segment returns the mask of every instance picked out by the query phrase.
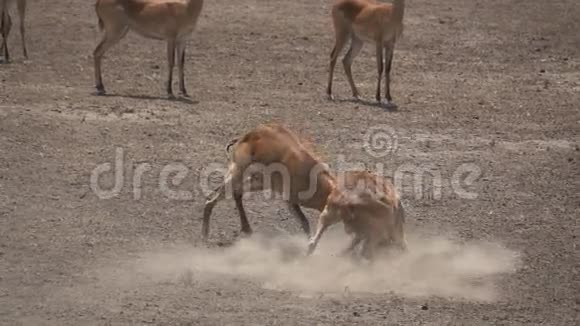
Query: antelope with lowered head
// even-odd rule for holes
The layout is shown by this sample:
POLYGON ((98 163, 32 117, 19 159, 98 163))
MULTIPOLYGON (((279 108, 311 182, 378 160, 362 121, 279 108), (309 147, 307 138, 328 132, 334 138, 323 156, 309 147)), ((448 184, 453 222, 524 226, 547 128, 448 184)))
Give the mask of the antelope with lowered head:
POLYGON ((330 226, 338 222, 343 222, 346 233, 352 235, 351 244, 344 250, 343 254, 351 253, 362 241, 362 256, 370 260, 374 258, 376 249, 380 246, 394 245, 402 251, 406 251, 407 247, 404 230, 404 209, 398 194, 390 181, 367 171, 347 171, 337 176, 337 186, 328 197, 326 206, 319 216, 317 229, 310 242, 308 250, 309 255, 314 251, 324 231, 330 226))
POLYGON ((226 150, 233 146, 229 167, 222 184, 213 191, 207 198, 204 210, 202 231, 203 239, 207 240, 209 232, 209 222, 211 213, 217 202, 224 200, 229 190, 235 201, 240 217, 242 234, 251 234, 252 230, 246 216, 242 201, 242 197, 245 192, 254 192, 269 189, 278 194, 282 195, 294 217, 300 222, 304 232, 308 237, 310 233, 309 223, 300 206, 322 211, 326 205, 326 199, 334 187, 334 180, 327 168, 298 137, 290 130, 278 124, 260 125, 242 137, 231 142, 226 148, 226 150))
POLYGON ((390 75, 394 49, 397 39, 402 35, 405 0, 395 0, 391 3, 379 3, 372 0, 339 0, 332 6, 332 16, 335 33, 335 44, 330 56, 330 66, 327 93, 329 99, 333 99, 332 91, 333 75, 337 59, 346 44, 350 40, 350 48, 342 60, 347 78, 354 98, 359 100, 359 93, 353 80, 351 69, 353 60, 360 52, 365 42, 375 43, 378 75, 376 93, 376 100, 381 103, 381 82, 383 71, 385 75, 385 97, 387 101, 386 105, 390 107, 392 100, 390 89, 390 75))
POLYGON ((104 53, 117 43, 131 30, 147 38, 167 41, 167 70, 166 90, 169 97, 173 97, 172 84, 174 63, 177 56, 179 75, 179 91, 182 96, 187 96, 184 80, 184 69, 186 42, 188 37, 192 34, 203 6, 203 0, 96 0, 96 11, 98 18, 99 28, 104 31, 103 38, 94 50, 94 64, 97 95, 105 95, 105 90, 101 75, 101 63, 104 53))
POLYGON ((2 44, 0 50, 3 54, 4 58, 4 62, 8 63, 10 59, 9 51, 7 42, 9 34, 11 30, 12 25, 12 21, 11 17, 9 13, 9 8, 12 4, 16 2, 17 9, 19 17, 19 22, 20 32, 22 47, 23 54, 25 58, 29 58, 28 57, 25 39, 25 22, 26 0, 0 0, 0 33, 3 39, 2 44))

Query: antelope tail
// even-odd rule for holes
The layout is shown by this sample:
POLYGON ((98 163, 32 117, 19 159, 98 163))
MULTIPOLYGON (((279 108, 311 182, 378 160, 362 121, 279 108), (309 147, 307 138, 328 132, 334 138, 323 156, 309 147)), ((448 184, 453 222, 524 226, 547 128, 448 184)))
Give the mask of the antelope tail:
POLYGON ((225 152, 226 150, 226 155, 228 158, 229 160, 230 156, 229 154, 230 150, 230 147, 234 146, 238 140, 237 138, 232 140, 226 145, 225 152))

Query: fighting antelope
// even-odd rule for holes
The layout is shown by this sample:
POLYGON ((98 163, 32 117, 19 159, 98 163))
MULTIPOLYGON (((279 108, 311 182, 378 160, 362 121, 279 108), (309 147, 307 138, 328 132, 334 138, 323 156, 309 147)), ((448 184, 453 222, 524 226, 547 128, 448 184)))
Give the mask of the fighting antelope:
POLYGON ((19 18, 20 28, 20 32, 23 54, 25 58, 29 58, 28 57, 25 39, 25 22, 26 0, 0 0, 0 32, 3 38, 1 47, 0 52, 3 52, 4 60, 6 63, 10 61, 10 57, 9 52, 7 41, 12 25, 12 20, 9 14, 9 7, 15 2, 16 2, 19 18))
POLYGON ((352 242, 342 253, 346 254, 352 252, 358 244, 362 242, 362 255, 372 261, 376 247, 384 245, 394 245, 404 252, 407 248, 404 230, 404 209, 397 193, 391 182, 367 171, 347 171, 337 176, 337 186, 328 197, 326 206, 319 216, 317 229, 309 244, 308 252, 313 253, 324 231, 330 226, 338 222, 343 222, 346 233, 352 235, 352 242))
POLYGON ((232 147, 231 161, 223 183, 208 196, 204 210, 202 231, 203 239, 207 240, 209 232, 209 221, 211 213, 217 203, 225 198, 229 190, 233 196, 240 216, 241 226, 241 231, 246 234, 251 234, 252 230, 246 216, 242 201, 243 192, 251 192, 269 189, 281 195, 287 202, 293 216, 297 218, 306 234, 310 235, 310 225, 300 206, 322 211, 326 204, 326 199, 334 187, 334 179, 326 167, 303 143, 293 132, 278 124, 261 125, 229 144, 227 148, 232 147))
POLYGON ((187 38, 192 34, 203 6, 203 0, 96 0, 96 10, 100 30, 104 30, 103 38, 94 50, 94 64, 97 95, 105 95, 105 90, 101 75, 101 63, 104 53, 117 43, 131 30, 147 38, 167 41, 167 70, 166 90, 169 97, 173 97, 172 84, 174 63, 177 55, 179 75, 179 89, 181 95, 187 96, 184 80, 184 71, 185 51, 187 38))
POLYGON ((350 38, 350 48, 343 59, 344 69, 354 98, 359 99, 359 93, 353 80, 351 69, 353 60, 360 52, 365 42, 375 43, 378 75, 376 94, 376 100, 381 103, 381 82, 383 71, 385 75, 385 94, 387 105, 391 105, 392 98, 390 91, 390 75, 394 49, 397 39, 401 36, 403 29, 403 20, 405 5, 405 0, 395 0, 391 3, 379 3, 372 0, 339 0, 332 6, 332 17, 335 33, 335 44, 330 56, 330 66, 327 93, 329 99, 333 99, 332 90, 333 74, 337 59, 350 38))

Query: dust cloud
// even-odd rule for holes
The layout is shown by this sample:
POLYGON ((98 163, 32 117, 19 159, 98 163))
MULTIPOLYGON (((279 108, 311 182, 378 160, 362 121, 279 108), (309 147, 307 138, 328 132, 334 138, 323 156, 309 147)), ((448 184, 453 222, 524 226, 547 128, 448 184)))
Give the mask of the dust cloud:
POLYGON ((498 276, 516 272, 519 260, 517 253, 496 244, 479 242, 460 243, 444 238, 409 237, 409 252, 404 254, 384 253, 372 264, 336 255, 349 242, 343 234, 330 232, 323 237, 317 250, 310 258, 304 255, 307 243, 303 236, 266 236, 256 234, 250 238, 239 240, 230 247, 214 249, 200 248, 180 248, 142 255, 134 266, 140 275, 146 275, 151 281, 202 282, 207 279, 242 278, 258 283, 262 288, 296 292, 300 295, 355 295, 359 293, 392 293, 407 297, 436 296, 459 300, 478 301, 493 301, 500 298, 501 294, 497 288, 498 276))

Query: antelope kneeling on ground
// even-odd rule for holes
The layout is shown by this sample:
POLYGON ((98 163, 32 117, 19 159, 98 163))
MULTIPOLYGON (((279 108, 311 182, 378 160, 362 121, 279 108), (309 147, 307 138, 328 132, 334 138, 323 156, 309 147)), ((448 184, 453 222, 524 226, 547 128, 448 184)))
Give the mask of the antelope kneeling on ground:
POLYGON ((390 91, 390 74, 395 44, 397 40, 401 35, 403 30, 403 20, 405 4, 405 0, 393 0, 393 4, 378 3, 372 0, 339 0, 332 6, 332 16, 335 33, 335 44, 330 56, 330 66, 327 93, 329 99, 333 99, 332 90, 333 74, 337 59, 350 38, 351 45, 343 60, 344 69, 354 98, 359 99, 359 93, 353 80, 351 69, 353 60, 360 52, 365 42, 375 43, 378 75, 376 94, 376 100, 381 103, 381 82, 383 70, 385 74, 385 94, 387 105, 391 105, 392 98, 390 91))
POLYGON ((25 58, 29 58, 28 57, 25 39, 25 22, 26 0, 0 0, 0 33, 3 39, 2 44, 0 48, 0 52, 2 52, 4 57, 4 62, 8 63, 10 59, 9 51, 7 42, 9 34, 11 30, 12 24, 12 20, 9 14, 9 8, 15 1, 17 5, 17 9, 19 17, 20 28, 20 32, 23 54, 25 58))
POLYGON ((387 245, 393 245, 406 252, 407 246, 404 230, 404 209, 397 193, 391 182, 367 171, 347 171, 338 177, 337 186, 328 198, 326 206, 320 215, 316 232, 310 241, 308 252, 313 253, 324 231, 330 226, 339 222, 343 222, 347 234, 353 235, 351 244, 344 250, 343 254, 351 253, 362 241, 362 255, 372 261, 376 247, 387 245))
POLYGON ((251 234, 252 230, 246 216, 242 201, 242 197, 245 192, 254 192, 268 189, 283 196, 293 214, 301 224, 303 231, 310 236, 310 225, 300 206, 322 211, 326 204, 326 199, 334 187, 334 179, 323 163, 304 144, 293 132, 278 124, 261 125, 229 144, 226 148, 232 147, 231 161, 223 183, 208 196, 204 210, 202 231, 203 239, 207 240, 209 232, 209 222, 211 213, 217 202, 224 199, 229 191, 235 200, 240 217, 242 233, 251 234))
POLYGON ((167 41, 167 52, 168 68, 166 86, 166 90, 169 97, 173 97, 172 84, 174 63, 177 55, 179 75, 179 88, 181 95, 187 96, 184 80, 184 66, 186 42, 188 37, 192 34, 203 6, 203 0, 96 0, 96 11, 99 23, 99 28, 104 31, 104 36, 94 51, 94 64, 97 94, 104 95, 105 91, 101 76, 101 60, 106 51, 121 40, 130 29, 147 38, 167 41))

